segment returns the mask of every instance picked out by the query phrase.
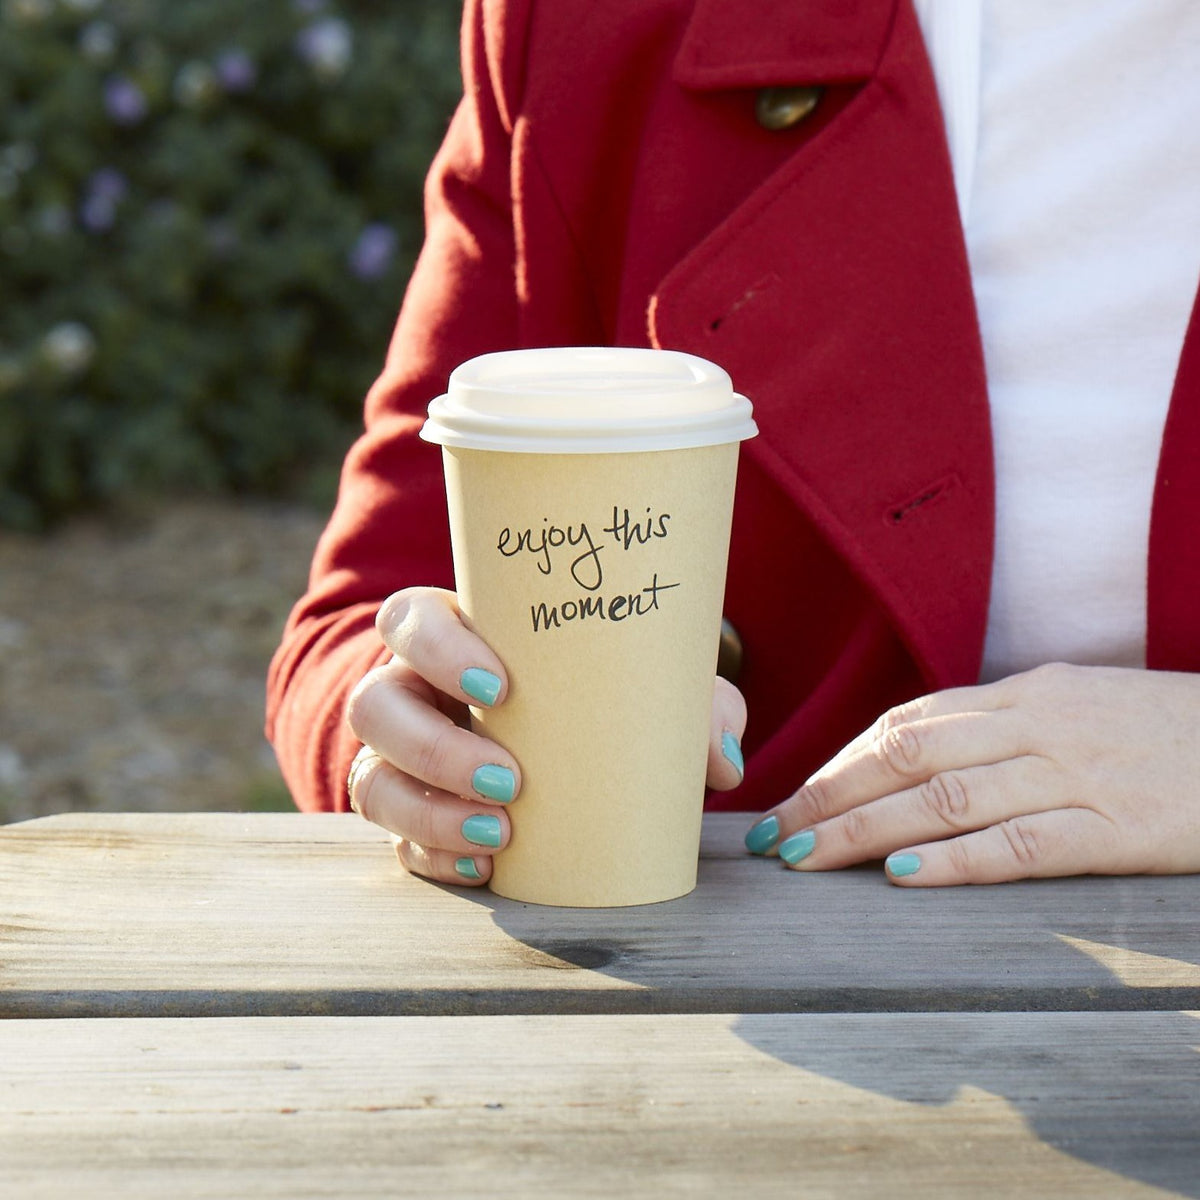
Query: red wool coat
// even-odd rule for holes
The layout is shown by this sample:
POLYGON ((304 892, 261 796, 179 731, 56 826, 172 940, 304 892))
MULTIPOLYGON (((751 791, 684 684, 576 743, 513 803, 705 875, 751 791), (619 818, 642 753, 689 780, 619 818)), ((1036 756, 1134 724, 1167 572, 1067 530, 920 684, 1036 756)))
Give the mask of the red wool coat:
MULTIPOLYGON (((981 345, 936 89, 911 0, 789 0, 468 0, 464 21, 465 97, 431 172, 427 192, 428 239, 405 299, 383 374, 367 398, 367 432, 348 457, 338 506, 316 555, 310 590, 296 607, 270 672, 268 730, 300 807, 342 807, 354 743, 342 720, 347 691, 382 655, 371 624, 380 600, 403 585, 452 585, 439 452, 416 437, 427 407, 457 363, 488 350, 555 344, 649 345, 691 351, 723 365, 753 402, 761 436, 743 445, 726 610, 746 645, 740 685, 750 707, 745 784, 710 805, 757 809, 776 803, 885 707, 925 691, 976 681, 985 631, 993 532, 992 454, 981 345), (803 84, 825 88, 815 113, 793 127, 769 132, 754 117, 759 88, 803 84)), ((1200 555, 1193 521, 1200 515, 1200 319, 1193 313, 1166 430, 1154 501, 1149 557, 1148 666, 1200 671, 1200 555)))

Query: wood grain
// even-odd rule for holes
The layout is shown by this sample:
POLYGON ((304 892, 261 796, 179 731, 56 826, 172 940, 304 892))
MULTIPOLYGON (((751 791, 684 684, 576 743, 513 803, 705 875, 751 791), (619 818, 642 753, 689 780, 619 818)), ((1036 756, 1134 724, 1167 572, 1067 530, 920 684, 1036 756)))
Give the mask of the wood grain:
POLYGON ((1200 1008, 1200 877, 1071 879, 990 887, 920 891, 891 888, 877 868, 804 876, 743 852, 744 815, 707 817, 699 887, 690 897, 660 905, 618 910, 558 910, 506 901, 486 891, 443 888, 404 874, 383 835, 352 815, 74 814, 0 827, 0 1016, 476 1014, 496 1013, 866 1011, 1200 1008))
POLYGON ((0 1194, 32 1200, 73 1195, 139 1197, 631 1197, 719 1196, 790 1197, 1131 1197, 1200 1194, 1200 1014, 1194 1013, 983 1014, 204 1019, 0 1021, 0 1194))

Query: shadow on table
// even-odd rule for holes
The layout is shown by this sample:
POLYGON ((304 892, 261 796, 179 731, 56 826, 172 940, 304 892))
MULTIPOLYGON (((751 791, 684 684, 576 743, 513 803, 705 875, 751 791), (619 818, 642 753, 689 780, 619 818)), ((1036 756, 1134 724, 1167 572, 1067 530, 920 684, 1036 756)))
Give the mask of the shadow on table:
POLYGON ((528 959, 596 972, 634 987, 612 992, 613 1011, 739 1013, 731 1027, 746 1043, 782 1062, 878 1095, 930 1108, 951 1104, 964 1086, 1004 1098, 1046 1146, 1130 1179, 1200 1198, 1200 1021, 1184 1010, 1200 1010, 1200 938, 1195 921, 1197 890, 1194 878, 1154 880, 1150 899, 1144 881, 1109 878, 1036 881, 990 888, 897 890, 872 867, 818 876, 754 874, 721 853, 703 862, 697 892, 669 904, 622 910, 560 911, 473 893, 528 959), (828 1014, 803 1027, 777 1021, 781 1011, 828 1014), (933 1014, 899 1023, 879 1014, 933 1014), (1014 1014, 1039 1013, 1025 1022, 1014 1014))
MULTIPOLYGON (((1004 1099, 1043 1145, 1119 1176, 1193 1198, 1200 1194, 1200 1018, 1184 1012, 1125 1014, 1053 1013, 1022 1023, 1009 1014, 945 1014, 906 1023, 850 1017, 837 1019, 800 1039, 782 1036, 779 1025, 763 1014, 744 1015, 735 1021, 733 1030, 754 1048, 799 1068, 893 1100, 934 1109, 952 1106, 966 1087, 1004 1099)), ((971 1153, 964 1133, 963 1154, 971 1153)))

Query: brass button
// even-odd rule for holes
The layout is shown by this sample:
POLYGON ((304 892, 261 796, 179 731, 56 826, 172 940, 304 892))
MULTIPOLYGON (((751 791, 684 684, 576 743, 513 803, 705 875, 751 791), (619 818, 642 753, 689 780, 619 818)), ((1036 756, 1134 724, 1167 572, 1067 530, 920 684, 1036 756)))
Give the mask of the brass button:
POLYGON ((766 129, 776 131, 788 129, 805 120, 816 108, 823 93, 823 88, 816 86, 792 86, 788 87, 770 87, 762 89, 758 94, 756 104, 756 117, 759 124, 766 129))
POLYGON ((722 622, 718 653, 717 674, 735 684, 741 672, 744 655, 742 640, 737 630, 728 619, 723 618, 722 622))

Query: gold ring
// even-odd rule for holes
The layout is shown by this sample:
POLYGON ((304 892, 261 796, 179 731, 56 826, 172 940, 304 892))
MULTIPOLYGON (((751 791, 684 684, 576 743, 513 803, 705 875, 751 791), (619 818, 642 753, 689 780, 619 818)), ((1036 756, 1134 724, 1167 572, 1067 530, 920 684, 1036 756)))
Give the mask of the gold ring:
POLYGON ((347 779, 347 790, 350 808, 357 813, 362 814, 355 797, 356 790, 367 775, 371 773, 382 760, 380 755, 369 746, 363 745, 356 754, 351 764, 347 779))

